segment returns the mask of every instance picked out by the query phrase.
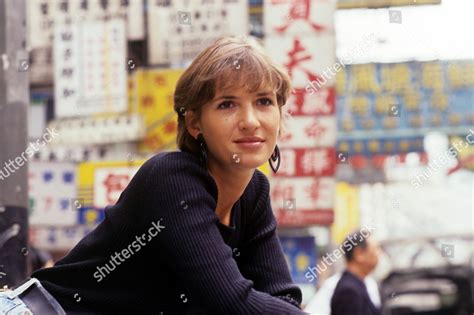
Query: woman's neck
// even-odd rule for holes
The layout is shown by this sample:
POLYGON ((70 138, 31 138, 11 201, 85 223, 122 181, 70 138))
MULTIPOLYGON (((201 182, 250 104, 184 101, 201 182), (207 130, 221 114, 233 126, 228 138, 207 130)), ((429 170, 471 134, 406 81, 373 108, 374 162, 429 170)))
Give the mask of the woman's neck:
POLYGON ((208 165, 208 171, 216 183, 218 190, 218 198, 217 202, 216 213, 222 221, 227 221, 230 217, 230 213, 233 206, 241 196, 251 179, 255 170, 250 169, 248 170, 243 170, 236 167, 230 167, 224 168, 220 165, 209 160, 208 165))

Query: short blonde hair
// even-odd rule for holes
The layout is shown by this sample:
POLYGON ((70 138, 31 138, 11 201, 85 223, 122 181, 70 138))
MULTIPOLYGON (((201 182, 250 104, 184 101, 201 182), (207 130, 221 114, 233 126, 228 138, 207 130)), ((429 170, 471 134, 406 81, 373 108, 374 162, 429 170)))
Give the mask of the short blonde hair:
MULTIPOLYGON (((174 109, 178 115, 177 147, 181 150, 199 155, 199 143, 188 133, 185 122, 185 113, 189 110, 194 110, 199 118, 202 106, 214 99, 217 88, 226 89, 237 86, 245 88, 249 93, 253 93, 269 85, 275 92, 282 122, 287 112, 282 110, 290 94, 291 86, 290 78, 281 66, 277 64, 266 55, 260 45, 242 37, 225 37, 217 40, 201 52, 193 61, 178 80, 174 94, 174 109)), ((285 125, 281 124, 280 133, 285 125)))

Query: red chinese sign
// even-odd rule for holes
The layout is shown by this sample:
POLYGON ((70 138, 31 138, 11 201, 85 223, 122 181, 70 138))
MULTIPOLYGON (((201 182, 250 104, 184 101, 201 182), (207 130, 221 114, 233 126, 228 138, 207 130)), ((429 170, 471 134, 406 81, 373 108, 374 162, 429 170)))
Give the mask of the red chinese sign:
POLYGON ((310 149, 302 148, 296 149, 284 149, 280 150, 281 154, 281 165, 279 171, 274 176, 278 177, 287 176, 292 177, 299 176, 333 176, 335 172, 336 162, 335 158, 336 154, 335 148, 316 148, 310 149))
POLYGON ((304 88, 296 88, 293 92, 289 99, 287 104, 288 110, 292 116, 317 115, 317 116, 326 115, 335 115, 335 100, 336 92, 334 87, 330 87, 323 89, 319 90, 312 94, 308 93, 304 88))
POLYGON ((303 226, 319 224, 330 225, 334 220, 333 210, 335 186, 336 152, 335 148, 336 140, 335 93, 334 78, 327 76, 325 70, 336 62, 333 17, 335 10, 335 2, 327 0, 273 0, 265 3, 264 14, 266 39, 265 45, 272 58, 285 67, 292 81, 293 89, 286 106, 292 118, 287 120, 285 131, 278 140, 281 156, 281 163, 279 171, 271 177, 271 193, 272 206, 280 226, 303 226), (307 84, 311 82, 323 82, 318 90, 313 89, 307 84))

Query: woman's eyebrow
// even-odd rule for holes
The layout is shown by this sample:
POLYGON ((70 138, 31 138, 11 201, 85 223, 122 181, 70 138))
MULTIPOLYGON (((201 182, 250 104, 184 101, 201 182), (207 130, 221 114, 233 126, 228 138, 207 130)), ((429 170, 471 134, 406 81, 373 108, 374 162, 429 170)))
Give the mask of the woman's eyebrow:
MULTIPOLYGON (((230 99, 228 100, 238 99, 239 97, 231 95, 225 95, 217 98, 214 100, 217 101, 223 99, 230 99)), ((266 91, 268 92, 264 92, 256 93, 256 96, 264 96, 271 95, 274 93, 270 91, 266 91)))
POLYGON ((228 96, 220 96, 220 97, 215 99, 215 101, 222 99, 238 99, 238 97, 230 95, 226 95, 228 96))
POLYGON ((262 96, 273 95, 273 92, 271 91, 265 91, 267 92, 262 92, 255 94, 258 96, 262 96))

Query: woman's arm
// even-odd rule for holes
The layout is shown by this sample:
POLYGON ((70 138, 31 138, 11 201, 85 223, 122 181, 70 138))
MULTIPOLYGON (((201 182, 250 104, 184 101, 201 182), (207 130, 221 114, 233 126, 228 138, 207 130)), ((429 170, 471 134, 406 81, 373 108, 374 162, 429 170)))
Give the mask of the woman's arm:
POLYGON ((301 307, 302 295, 301 291, 293 282, 290 275, 286 261, 283 254, 282 248, 276 233, 277 224, 276 219, 272 211, 269 194, 269 185, 268 180, 263 173, 259 173, 259 188, 258 200, 253 212, 246 221, 245 244, 243 248, 239 250, 241 254, 239 258, 239 267, 244 277, 253 281, 255 289, 259 291, 266 292, 298 307, 301 307))
POLYGON ((150 245, 163 260, 169 262, 168 266, 187 287, 189 298, 199 302, 210 312, 215 313, 238 314, 304 314, 301 310, 290 304, 254 288, 252 281, 245 279, 240 272, 236 262, 232 257, 232 250, 225 244, 217 227, 218 218, 215 212, 216 202, 214 196, 210 194, 206 188, 215 185, 209 175, 199 165, 165 159, 159 167, 155 164, 151 169, 145 185, 144 204, 151 221, 162 218, 161 223, 164 228, 150 245))

